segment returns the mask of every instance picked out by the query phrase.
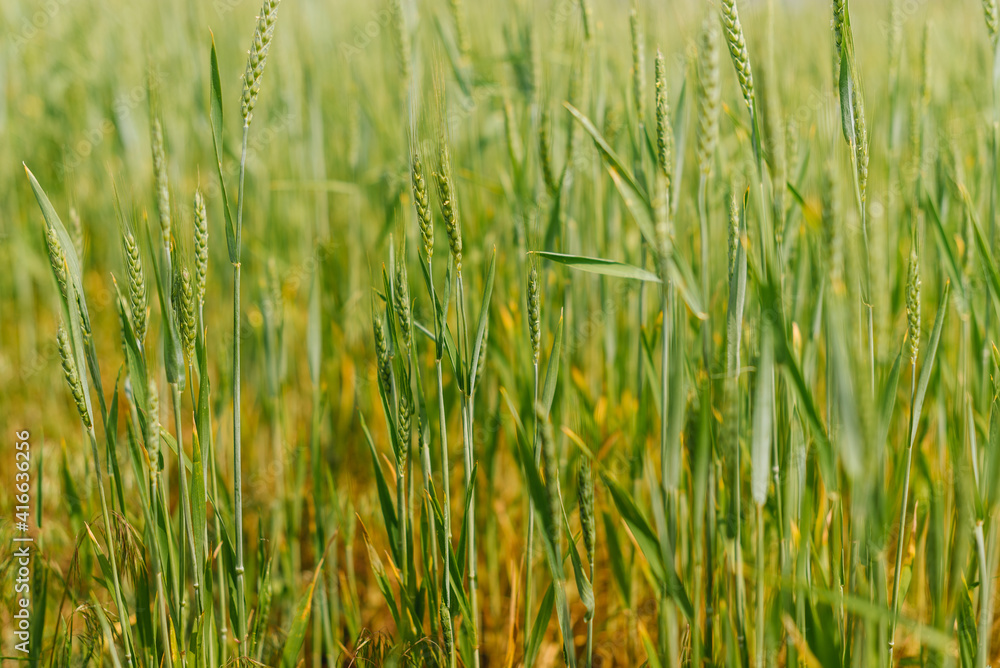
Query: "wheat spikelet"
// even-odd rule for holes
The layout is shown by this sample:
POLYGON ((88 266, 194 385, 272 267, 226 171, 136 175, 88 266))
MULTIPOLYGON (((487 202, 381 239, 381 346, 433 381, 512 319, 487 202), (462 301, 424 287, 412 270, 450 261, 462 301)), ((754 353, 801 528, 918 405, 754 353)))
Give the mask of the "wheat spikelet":
POLYGON ((833 78, 834 82, 838 81, 841 65, 846 15, 846 0, 833 0, 832 6, 833 14, 832 23, 834 35, 834 61, 833 78))
POLYGON ((1000 19, 998 19, 998 11, 997 0, 982 0, 985 21, 989 36, 994 45, 997 41, 998 29, 1000 29, 1000 19))
POLYGON ((379 379, 384 389, 388 392, 392 385, 392 374, 391 363, 385 331, 383 325, 382 320, 373 314, 373 330, 376 352, 376 356, 379 379))
POLYGON ((527 309, 529 336, 531 344, 533 364, 537 366, 540 360, 541 348, 540 298, 539 278, 536 264, 532 262, 529 270, 528 281, 528 288, 527 309))
POLYGON ((741 91, 748 109, 752 116, 754 113, 754 103, 755 95, 753 77, 746 43, 735 0, 722 0, 721 7, 722 24, 731 57, 740 83, 741 91))
POLYGON ((596 532, 595 519, 593 479, 590 460, 586 457, 581 457, 578 471, 577 486, 579 511, 581 526, 581 530, 588 562, 593 562, 595 553, 596 532))
POLYGON ((88 430, 92 428, 92 424, 84 393, 81 379, 78 372, 68 335, 64 327, 60 326, 57 333, 57 342, 65 379, 69 387, 79 415, 85 426, 88 430))
POLYGON ((646 83, 644 70, 645 56, 645 48, 644 39, 638 15, 637 7, 633 4, 630 8, 629 16, 632 51, 632 70, 633 100, 638 120, 641 125, 645 116, 646 83))
POLYGON ((454 651, 454 631, 450 611, 443 601, 439 609, 440 622, 441 626, 444 646, 444 655, 450 657, 454 651))
POLYGON ((197 328, 195 310, 194 292, 191 277, 187 267, 175 270, 173 289, 173 298, 172 302, 185 356, 190 360, 194 360, 196 334, 197 328))
POLYGON ((425 261, 429 263, 433 257, 434 237, 433 223, 426 183, 423 174, 423 168, 419 154, 415 150, 411 159, 411 179, 412 189, 424 254, 425 261))
POLYGON ((921 282, 920 277, 919 258, 915 248, 912 247, 909 260, 906 299, 906 307, 908 327, 908 337, 911 363, 915 363, 917 359, 919 350, 921 321, 920 294, 921 282))
POLYGON ((460 218, 455 195, 454 184, 451 173, 450 155, 446 139, 442 133, 439 150, 439 168, 436 174, 437 186, 442 214, 445 225, 451 251, 455 264, 456 271, 461 272, 462 268, 462 253, 463 249, 460 218))
POLYGON ((126 228, 122 233, 122 246, 124 255, 132 323, 136 338, 140 345, 144 342, 147 329, 148 311, 145 277, 139 246, 131 229, 126 228))
POLYGON ((466 19, 463 5, 461 0, 449 0, 449 6, 455 26, 457 46, 463 59, 467 59, 470 51, 470 41, 466 24, 466 19))
POLYGON ((390 11, 392 15, 392 28, 394 33, 400 76, 404 82, 408 82, 411 74, 411 47, 410 36, 402 6, 400 0, 390 0, 390 11))
POLYGON ((169 187, 162 126, 159 117, 154 114, 151 120, 151 133, 152 155, 157 206, 160 224, 162 241, 165 249, 170 247, 171 219, 169 187))
POLYGON ((276 18, 276 12, 280 0, 264 0, 256 25, 248 55, 248 59, 245 73, 243 77, 243 91, 241 101, 241 108, 244 126, 248 127, 252 119, 252 114, 260 89, 260 82, 264 69, 269 49, 272 42, 276 18))
POLYGON ((199 313, 204 306, 207 282, 208 254, 208 228, 206 208, 203 196, 200 190, 196 190, 194 197, 194 289, 199 313))
POLYGON ((395 258, 393 304, 404 343, 407 349, 412 345, 412 326, 411 309, 405 260, 405 248, 401 247, 395 258))
POLYGON ((860 199, 862 207, 866 204, 866 199, 869 165, 869 148, 863 96, 859 82, 855 81, 855 93, 852 97, 853 114, 855 120, 856 138, 854 147, 860 199))
POLYGON ((409 455, 409 447, 412 436, 412 423, 411 419, 412 413, 412 399, 410 395, 409 388, 404 384, 400 389, 399 396, 397 417, 399 436, 399 448, 397 465, 401 471, 404 469, 409 455))
POLYGON ((66 257, 57 233, 53 227, 46 227, 46 241, 50 262, 53 269, 59 290, 65 300, 70 303, 69 286, 69 271, 66 257))
POLYGON ((160 434, 158 393, 155 381, 151 376, 148 381, 147 395, 148 411, 146 418, 146 431, 145 435, 146 446, 150 460, 151 471, 154 475, 160 471, 160 434))
POLYGON ((718 30, 715 22, 706 18, 699 36, 698 45, 697 78, 697 92, 698 126, 696 154, 700 172, 707 175, 711 170, 711 162, 718 142, 719 132, 718 119, 721 95, 719 57, 718 30))
POLYGON ((661 51, 657 50, 655 62, 655 77, 657 136, 658 163, 665 182, 665 188, 669 191, 671 180, 671 168, 674 139, 670 116, 664 57, 661 51))

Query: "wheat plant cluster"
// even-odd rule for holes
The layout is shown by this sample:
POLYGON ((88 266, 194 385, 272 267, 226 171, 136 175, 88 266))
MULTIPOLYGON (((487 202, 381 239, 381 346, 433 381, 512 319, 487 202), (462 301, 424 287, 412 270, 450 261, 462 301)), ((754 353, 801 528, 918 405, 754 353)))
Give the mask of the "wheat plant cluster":
POLYGON ((479 4, 466 0, 264 0, 74 3, 4 2, 0 140, 0 428, 3 432, 0 537, 0 664, 38 667, 401 666, 425 667, 986 666, 1000 658, 997 607, 1000 537, 1000 29, 997 1, 515 0, 479 4), (15 523, 15 439, 31 440, 31 529, 15 523), (15 548, 31 535, 30 606, 15 548), (17 645, 18 612, 30 607, 30 646, 17 645))

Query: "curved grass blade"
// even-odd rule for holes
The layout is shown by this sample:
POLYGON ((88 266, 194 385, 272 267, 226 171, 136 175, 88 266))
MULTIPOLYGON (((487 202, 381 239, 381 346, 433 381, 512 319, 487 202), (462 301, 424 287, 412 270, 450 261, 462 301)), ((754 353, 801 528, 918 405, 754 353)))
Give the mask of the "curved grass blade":
POLYGON ((468 379, 468 385, 471 394, 474 390, 474 385, 479 363, 482 355, 481 351, 487 324, 496 270, 496 247, 494 247, 483 292, 482 304, 477 329, 477 334, 473 350, 468 379))
POLYGON ((910 446, 915 440, 923 404, 933 370, 936 353, 940 340, 944 320, 948 310, 948 301, 950 282, 946 280, 942 290, 934 325, 928 343, 927 350, 922 365, 913 402, 913 413, 910 432, 910 446))
POLYGON ((292 668, 297 665, 297 659, 303 646, 310 616, 313 596, 319 576, 322 571, 324 558, 320 558, 309 586, 297 605, 295 615, 283 648, 281 660, 281 668, 292 668))
POLYGON ((664 559, 659 540, 648 521, 642 514, 628 493, 610 477, 602 473, 601 477, 609 489, 616 507, 637 541, 655 576, 678 605, 687 618, 691 619, 693 615, 693 607, 672 563, 664 559))
POLYGON ((218 174, 225 218, 228 255, 230 262, 234 264, 239 263, 239 233, 236 229, 230 207, 222 164, 222 158, 224 150, 223 115, 221 80, 214 36, 211 32, 211 77, 210 116, 217 170, 218 174))
POLYGON ((552 583, 550 583, 542 600, 530 634, 528 645, 526 649, 525 665, 533 665, 548 625, 551 619, 555 598, 555 591, 552 583))
POLYGON ((532 253, 549 260, 586 272, 610 276, 657 283, 661 283, 660 277, 655 273, 639 267, 616 261, 597 257, 590 257, 543 251, 532 251, 532 253))

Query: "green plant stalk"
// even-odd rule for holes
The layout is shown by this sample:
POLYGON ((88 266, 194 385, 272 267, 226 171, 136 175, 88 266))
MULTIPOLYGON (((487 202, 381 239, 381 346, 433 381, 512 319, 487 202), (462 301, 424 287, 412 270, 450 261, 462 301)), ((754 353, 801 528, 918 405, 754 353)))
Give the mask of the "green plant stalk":
MULTIPOLYGON (((661 490, 664 505, 670 505, 669 514, 675 512, 676 505, 668 502, 676 492, 670 485, 672 456, 669 451, 668 432, 669 364, 669 340, 672 328, 670 304, 671 283, 665 282, 661 288, 662 346, 661 375, 661 419, 660 440, 661 490)), ((658 608, 661 660, 665 662, 670 658, 668 641, 669 625, 667 618, 667 610, 669 599, 665 585, 661 589, 660 604, 658 608)), ((692 630, 697 625, 693 623, 692 630)), ((662 257, 661 262, 666 260, 662 257)))
MULTIPOLYGON (((158 541, 154 537, 155 544, 151 550, 157 593, 160 630, 163 640, 165 656, 169 656, 171 652, 168 615, 163 575, 159 561, 160 556, 158 541)), ((151 534, 155 535, 158 531, 156 523, 156 503, 151 503, 152 509, 150 518, 152 522, 151 534)), ((151 486, 152 494, 157 494, 157 485, 154 477, 151 486)))
POLYGON ((236 232, 236 261, 233 265, 233 409, 234 469, 235 556, 237 624, 236 632, 240 659, 247 657, 245 575, 243 548, 243 515, 241 467, 242 463, 241 430, 241 370, 240 365, 241 331, 241 307, 240 303, 241 281, 241 238, 244 192, 245 168, 249 127, 249 123, 244 123, 243 129, 239 179, 236 232))
MULTIPOLYGON (((195 392, 195 365, 193 359, 187 366, 190 397, 192 397, 194 423, 197 427, 197 396, 195 392)), ((202 471, 203 487, 207 496, 209 485, 209 467, 207 445, 200 442, 203 436, 199 435, 199 443, 202 450, 202 471)), ((201 540, 203 547, 203 555, 209 555, 208 542, 208 525, 206 521, 202 535, 194 540, 201 540)), ((199 569, 203 568, 205 564, 199 564, 195 559, 195 582, 199 583, 199 569)), ((201 609, 203 611, 205 592, 200 592, 198 583, 194 588, 199 594, 201 609)), ((193 521, 190 525, 193 532, 193 521)), ((199 473, 192 471, 192 475, 199 473)))
MULTIPOLYGON (((473 668, 479 668, 480 663, 478 622, 478 578, 475 535, 475 502, 474 494, 467 514, 468 558, 470 601, 473 635, 473 668)), ((464 445, 466 491, 473 486, 472 473, 474 458, 472 432, 471 396, 468 385, 473 379, 467 378, 463 381, 462 404, 463 439, 464 445)), ((460 270, 457 274, 457 309, 459 321, 459 334, 461 343, 460 356, 461 360, 459 373, 464 373, 469 359, 469 345, 462 274, 460 270)))
MULTIPOLYGON (((445 538, 444 543, 443 566, 443 594, 446 608, 451 606, 450 555, 452 537, 451 528, 451 505, 449 459, 447 433, 446 413, 443 389, 442 358, 437 356, 435 363, 437 381, 439 412, 439 426, 441 445, 442 486, 444 490, 444 503, 443 513, 445 538)), ((454 643, 451 643, 449 665, 454 668, 456 661, 454 643)))
MULTIPOLYGON (((423 430, 418 428, 417 440, 420 446, 421 468, 424 484, 424 492, 429 497, 433 490, 432 469, 429 440, 425 439, 423 430)), ((417 361, 415 347, 411 345, 408 363, 413 374, 419 392, 423 393, 423 388, 419 366, 417 361)), ((431 581, 436 583, 439 570, 438 541, 430 540, 431 554, 431 581)), ((432 604, 430 618, 431 622, 432 636, 438 625, 434 620, 440 615, 434 615, 432 611, 439 607, 439 595, 432 595, 432 604)), ((427 510, 429 531, 432 536, 436 534, 436 519, 433 512, 426 505, 426 498, 424 503, 427 510)), ((412 474, 411 476, 411 513, 412 511, 412 474)))
POLYGON ((705 569, 705 595, 706 599, 704 640, 705 654, 710 665, 714 662, 713 640, 714 636, 714 622, 716 611, 714 574, 716 551, 716 483, 717 473, 714 458, 715 454, 714 449, 709 453, 708 489, 707 508, 704 532, 708 565, 705 569))
MULTIPOLYGON (((691 630, 691 650, 693 666, 701 666, 704 650, 702 625, 703 611, 705 607, 710 607, 711 591, 702 589, 705 577, 705 564, 704 559, 705 545, 703 541, 708 535, 704 525, 706 510, 704 493, 699 490, 700 483, 696 480, 691 483, 694 494, 692 506, 693 510, 691 540, 693 550, 693 574, 692 593, 693 614, 690 626, 691 630)), ((705 614, 706 635, 711 623, 711 615, 705 614)), ((705 475, 707 479, 711 474, 707 469, 705 475)))
POLYGON ((989 575, 990 569, 987 559, 983 529, 983 519, 977 519, 974 531, 980 574, 980 616, 978 630, 978 644, 976 656, 976 668, 986 668, 989 656, 990 636, 990 624, 992 620, 992 607, 991 602, 992 592, 990 584, 991 580, 989 575))
MULTIPOLYGON (((313 383, 311 398, 310 456, 312 466, 312 494, 317 530, 315 534, 315 546, 316 554, 321 554, 325 547, 326 533, 326 520, 319 510, 328 508, 323 489, 319 432, 320 428, 321 394, 319 383, 313 383)), ((327 579, 322 579, 320 591, 320 605, 313 611, 313 636, 314 640, 313 665, 318 667, 324 645, 329 645, 323 628, 325 616, 329 614, 329 607, 334 605, 335 592, 327 592, 327 579)), ((326 646, 327 652, 333 652, 334 648, 326 646)))
MULTIPOLYGON (((442 358, 445 346, 445 332, 441 330, 439 316, 439 306, 433 281, 433 268, 432 259, 427 257, 427 275, 432 278, 428 281, 428 290, 434 313, 434 327, 436 352, 435 359, 439 419, 440 453, 442 472, 442 486, 444 490, 443 516, 444 548, 442 563, 443 590, 442 594, 445 607, 451 608, 451 593, 450 554, 452 537, 451 526, 451 504, 449 459, 447 429, 447 416, 444 399, 442 358)), ((450 668, 456 668, 456 658, 453 641, 450 646, 448 660, 450 668)), ((430 487, 430 469, 428 464, 427 475, 430 487)), ((453 622, 451 632, 454 638, 453 622)), ((429 461, 430 454, 428 449, 427 457, 429 461)), ((436 613, 432 609, 431 616, 436 613)))
MULTIPOLYGON (((317 529, 315 533, 315 554, 320 555, 327 549, 327 541, 336 540, 336 535, 331 536, 328 527, 328 512, 335 499, 327 497, 324 484, 320 438, 322 411, 322 391, 320 381, 321 372, 317 368, 317 373, 313 380, 311 392, 310 459, 312 466, 312 498, 314 515, 317 529)), ((336 573, 337 569, 337 552, 334 544, 330 562, 324 562, 323 570, 328 574, 333 573, 332 577, 321 578, 319 582, 319 603, 314 612, 313 636, 315 649, 313 655, 314 665, 319 665, 321 655, 325 649, 328 665, 335 665, 340 649, 334 641, 330 627, 330 618, 336 616, 334 609, 339 603, 336 573)))
MULTIPOLYGON (((525 559, 524 628, 524 640, 525 662, 526 668, 530 668, 533 663, 533 657, 527 657, 529 638, 532 628, 531 610, 533 606, 534 590, 532 567, 532 559, 534 547, 534 503, 529 493, 528 506, 528 518, 525 559)), ((538 436, 539 425, 537 411, 534 411, 533 444, 534 465, 537 469, 540 464, 541 456, 541 446, 538 436)), ((537 361, 533 366, 534 385, 533 394, 533 406, 538 404, 539 376, 539 369, 537 361)))
POLYGON ((867 326, 871 398, 875 398, 875 367, 874 346, 873 301, 871 294, 871 256, 867 220, 867 209, 861 198, 860 182, 858 176, 856 152, 853 141, 849 146, 851 157, 852 172, 856 203, 861 221, 861 227, 864 252, 863 256, 864 264, 861 301, 864 308, 867 312, 867 326))
MULTIPOLYGON (((221 554, 217 561, 217 571, 219 598, 219 617, 220 621, 219 638, 220 654, 224 654, 229 632, 228 623, 227 589, 223 561, 221 554)), ((222 529, 218 507, 219 502, 217 465, 215 456, 214 441, 210 440, 212 444, 211 449, 210 460, 212 483, 212 489, 213 511, 216 536, 222 536, 222 529)))
MULTIPOLYGON (((150 548, 152 571, 152 575, 157 587, 158 616, 166 655, 170 655, 170 640, 168 616, 162 570, 160 562, 160 550, 156 515, 157 507, 155 500, 158 494, 159 476, 158 472, 154 472, 152 462, 148 462, 150 470, 150 503, 143 507, 144 516, 150 531, 152 542, 150 548)), ((132 423, 137 431, 139 430, 138 412, 134 402, 130 399, 129 403, 132 423)))
POLYGON ((98 452, 96 436, 93 426, 86 427, 90 441, 92 454, 95 464, 94 468, 97 479, 97 485, 102 508, 103 521, 108 545, 108 553, 112 574, 116 607, 126 619, 122 624, 123 631, 122 635, 127 665, 131 667, 133 663, 133 643, 131 635, 131 626, 127 619, 127 611, 124 605, 124 600, 118 572, 117 560, 111 541, 113 536, 102 476, 100 463, 98 457, 98 452))
MULTIPOLYGON (((271 531, 276 543, 276 549, 281 557, 278 566, 284 566, 289 579, 299 570, 294 566, 297 562, 298 545, 297 541, 282 540, 290 532, 295 536, 299 535, 293 522, 291 528, 286 528, 286 487, 285 483, 286 465, 281 443, 281 388, 268 398, 271 410, 271 415, 268 421, 269 437, 271 444, 273 461, 276 465, 277 473, 274 477, 275 490, 271 521, 271 531), (281 550, 280 542, 285 542, 286 550, 281 550)), ((268 360, 269 366, 274 366, 276 361, 268 360)), ((274 371, 275 383, 278 384, 276 371, 274 371)), ((296 498, 289 501, 296 505, 296 498)), ((300 491, 300 486, 296 493, 300 491)))
POLYGON ((976 431, 972 413, 971 378, 970 362, 973 352, 971 337, 971 328, 969 320, 965 318, 961 325, 960 355, 962 370, 960 391, 964 408, 965 419, 963 423, 963 442, 967 442, 969 447, 969 454, 975 487, 981 491, 978 450, 976 439, 976 431))
POLYGON ((735 402, 733 456, 732 485, 731 500, 734 523, 733 552, 733 567, 735 586, 735 599, 732 603, 735 611, 737 641, 744 666, 747 662, 746 656, 745 607, 745 583, 743 575, 742 536, 741 450, 740 441, 740 426, 742 407, 739 395, 740 353, 739 341, 736 343, 734 358, 727 369, 727 392, 730 401, 735 402))
MULTIPOLYGON (((643 406, 644 374, 642 352, 644 347, 643 336, 646 282, 644 281, 639 283, 638 302, 638 325, 636 337, 636 349, 637 353, 636 364, 636 394, 637 410, 635 416, 635 438, 637 442, 641 440, 640 435, 643 425, 640 417, 643 413, 643 406)), ((640 267, 645 269, 647 262, 647 248, 643 242, 640 253, 640 267)), ((635 469, 641 470, 641 466, 633 466, 633 472, 637 478, 641 475, 635 469)), ((634 484, 639 484, 635 479, 634 484)))
POLYGON ((889 631, 888 652, 888 666, 892 667, 893 650, 899 603, 899 590, 905 534, 906 513, 908 500, 908 490, 910 481, 913 439, 913 423, 916 375, 916 360, 912 360, 911 365, 911 396, 909 418, 908 437, 903 492, 898 535, 895 569, 893 580, 892 601, 892 612, 889 631))
MULTIPOLYGON (((594 626, 594 614, 587 621, 586 654, 586 668, 592 668, 593 664, 593 648, 594 626)), ((593 557, 589 561, 589 574, 590 582, 593 583, 595 574, 595 563, 593 557)))
MULTIPOLYGON (((709 288, 710 280, 710 270, 709 235, 706 196, 706 191, 708 183, 708 174, 702 172, 699 179, 697 202, 700 235, 701 275, 702 293, 707 300, 710 296, 709 288)), ((711 351, 711 329, 710 308, 706 308, 706 317, 700 324, 702 343, 703 362, 706 373, 710 373, 711 351)))
POLYGON ((181 530, 180 569, 184 603, 182 609, 182 624, 181 628, 185 628, 186 594, 186 570, 185 566, 186 556, 190 556, 192 565, 193 577, 193 584, 197 606, 197 611, 199 615, 203 612, 203 604, 200 597, 200 586, 199 565, 197 564, 191 512, 191 506, 186 471, 183 460, 184 456, 181 405, 182 389, 178 383, 172 383, 171 386, 176 438, 178 451, 178 462, 180 486, 180 510, 181 530), (189 550, 189 555, 185 555, 184 549, 189 550))
MULTIPOLYGON (((398 548, 401 562, 397 565, 401 573, 404 590, 409 582, 409 574, 407 554, 407 522, 406 483, 405 474, 406 462, 397 459, 395 463, 396 473, 396 482, 397 510, 399 522, 399 543, 398 548)), ((391 387, 385 389, 390 392, 389 403, 390 407, 395 406, 396 415, 388 415, 386 419, 398 422, 399 411, 397 382, 394 367, 391 374, 391 387)), ((408 452, 410 444, 406 444, 408 452)), ((400 442, 399 447, 404 446, 400 442)))
MULTIPOLYGON (((696 529, 693 535, 696 555, 694 598, 694 619, 692 623, 692 645, 693 663, 696 667, 701 665, 702 652, 701 631, 701 609, 702 605, 701 586, 703 563, 701 536, 697 529, 703 522, 703 517, 697 515, 694 521, 696 529)), ((702 295, 709 296, 709 237, 706 200, 706 193, 708 174, 702 170, 699 180, 697 202, 700 235, 701 273, 702 295)), ((710 309, 706 309, 706 317, 700 324, 702 340, 703 363, 707 383, 710 377, 711 339, 710 309)), ((711 613, 706 618, 706 636, 711 638, 711 613)), ((704 600, 711 610, 711 585, 710 583, 704 600)), ((709 556, 713 556, 711 550, 711 533, 706 531, 705 536, 710 547, 709 556)), ((714 497, 711 507, 714 512, 714 497)), ((709 646, 709 657, 711 660, 711 651, 709 646)))
POLYGON ((734 566, 735 564, 736 598, 735 605, 738 642, 745 661, 747 649, 746 626, 746 603, 745 582, 743 570, 742 523, 741 481, 740 477, 741 455, 739 442, 737 437, 735 461, 734 487, 733 491, 735 508, 734 566))
POLYGON ((756 664, 757 668, 765 668, 765 600, 764 574, 765 552, 765 543, 763 519, 763 504, 756 504, 757 528, 756 598, 756 664))

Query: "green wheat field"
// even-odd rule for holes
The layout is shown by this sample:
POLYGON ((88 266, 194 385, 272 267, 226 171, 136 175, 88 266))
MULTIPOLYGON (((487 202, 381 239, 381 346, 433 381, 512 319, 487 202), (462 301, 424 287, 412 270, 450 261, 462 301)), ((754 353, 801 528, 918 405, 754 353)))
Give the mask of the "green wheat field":
POLYGON ((985 666, 1000 659, 1000 349, 1000 19, 996 0, 499 0, 203 0, 16 0, 0 5, 0 655, 2 666, 151 668, 376 666, 472 668, 985 666))

